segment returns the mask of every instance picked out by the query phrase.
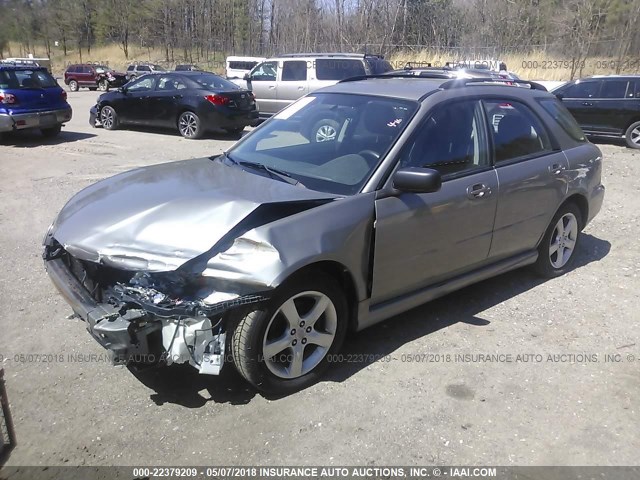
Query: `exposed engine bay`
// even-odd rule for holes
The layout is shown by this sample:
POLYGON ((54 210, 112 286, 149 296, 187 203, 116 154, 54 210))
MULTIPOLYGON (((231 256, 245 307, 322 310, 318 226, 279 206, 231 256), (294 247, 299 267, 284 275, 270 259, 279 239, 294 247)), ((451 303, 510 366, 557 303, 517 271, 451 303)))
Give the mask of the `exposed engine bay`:
POLYGON ((243 305, 258 303, 266 299, 266 295, 256 294, 228 293, 215 290, 215 282, 208 278, 178 271, 168 272, 131 272, 74 258, 61 246, 55 243, 45 248, 45 256, 50 272, 55 274, 55 269, 65 269, 70 281, 75 280, 81 284, 95 303, 95 307, 85 312, 75 312, 87 322, 87 329, 102 346, 108 349, 114 364, 140 364, 149 365, 181 363, 188 363, 204 374, 218 375, 223 365, 226 336, 224 313, 243 305))

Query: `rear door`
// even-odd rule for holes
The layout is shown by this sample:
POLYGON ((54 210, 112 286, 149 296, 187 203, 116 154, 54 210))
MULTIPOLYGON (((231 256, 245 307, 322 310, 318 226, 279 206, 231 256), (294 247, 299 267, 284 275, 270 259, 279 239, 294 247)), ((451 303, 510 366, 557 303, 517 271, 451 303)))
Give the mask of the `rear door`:
POLYGON ((284 108, 299 98, 305 95, 309 92, 308 74, 308 62, 305 60, 286 60, 282 62, 281 77, 276 89, 277 93, 278 110, 284 108))
POLYGON ((160 75, 156 84, 155 90, 149 94, 148 107, 148 123, 160 126, 176 126, 177 122, 179 108, 183 101, 184 95, 188 92, 186 83, 180 75, 160 75))
POLYGON ((492 153, 500 187, 490 257, 493 261, 535 249, 536 246, 565 195, 567 182, 566 173, 568 165, 564 153, 558 148, 554 148, 551 136, 536 113, 526 104, 511 98, 484 100, 483 102, 493 147, 492 153))
POLYGON ((400 167, 424 167, 439 170, 442 175, 442 188, 437 192, 424 194, 406 193, 376 199, 376 216, 374 266, 371 304, 376 304, 410 293, 479 267, 486 262, 490 250, 498 193, 497 175, 491 164, 487 143, 487 131, 480 101, 473 99, 465 99, 440 104, 430 113, 408 142, 400 157, 400 167))
POLYGON ((594 106, 597 112, 594 128, 603 133, 615 135, 620 135, 624 134, 625 130, 640 113, 639 101, 627 101, 627 92, 630 91, 629 98, 633 98, 634 84, 626 79, 614 78, 609 78, 603 80, 598 99, 594 102, 594 106))

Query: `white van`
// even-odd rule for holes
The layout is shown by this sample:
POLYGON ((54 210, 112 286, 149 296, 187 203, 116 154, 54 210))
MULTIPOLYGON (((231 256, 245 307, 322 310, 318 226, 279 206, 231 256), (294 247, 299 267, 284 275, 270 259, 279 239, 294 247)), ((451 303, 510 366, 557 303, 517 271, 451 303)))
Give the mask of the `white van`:
POLYGON ((255 67, 259 63, 266 59, 263 57, 255 57, 233 56, 226 57, 226 75, 227 79, 241 79, 255 67))

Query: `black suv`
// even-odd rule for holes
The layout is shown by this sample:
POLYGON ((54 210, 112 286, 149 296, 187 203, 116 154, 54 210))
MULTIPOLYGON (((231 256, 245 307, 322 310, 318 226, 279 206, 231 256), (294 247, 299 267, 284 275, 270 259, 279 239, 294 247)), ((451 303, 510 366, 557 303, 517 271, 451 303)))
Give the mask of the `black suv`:
POLYGON ((565 105, 573 115, 587 135, 618 138, 624 137, 628 146, 632 148, 640 149, 640 75, 614 75, 610 76, 595 76, 573 81, 556 88, 553 92, 565 105))

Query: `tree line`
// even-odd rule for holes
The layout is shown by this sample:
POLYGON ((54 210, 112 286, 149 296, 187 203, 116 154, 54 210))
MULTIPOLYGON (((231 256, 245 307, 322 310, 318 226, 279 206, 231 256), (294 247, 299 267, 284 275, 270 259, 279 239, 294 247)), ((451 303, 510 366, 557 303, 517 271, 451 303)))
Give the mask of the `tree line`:
POLYGON ((621 60, 640 55, 640 2, 636 0, 0 0, 2 19, 0 30, 0 54, 7 55, 10 42, 26 53, 41 45, 50 56, 52 48, 61 48, 65 55, 71 49, 89 57, 94 46, 109 43, 117 43, 128 59, 132 45, 145 48, 161 49, 166 62, 207 60, 216 54, 268 55, 309 51, 356 51, 389 55, 397 52, 438 51, 485 58, 496 58, 505 53, 536 51, 579 61, 587 57, 601 56, 621 60))

